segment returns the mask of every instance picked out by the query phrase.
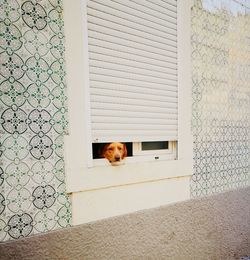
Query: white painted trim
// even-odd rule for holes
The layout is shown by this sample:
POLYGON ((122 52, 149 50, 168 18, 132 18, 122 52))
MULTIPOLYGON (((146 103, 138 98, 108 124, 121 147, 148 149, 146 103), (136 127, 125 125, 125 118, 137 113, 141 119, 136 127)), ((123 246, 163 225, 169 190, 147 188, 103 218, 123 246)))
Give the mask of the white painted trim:
POLYGON ((192 93, 191 70, 191 8, 192 0, 178 0, 178 5, 177 9, 178 15, 178 22, 177 26, 178 36, 178 160, 187 160, 192 162, 193 158, 193 138, 191 130, 192 106, 192 93))
POLYGON ((192 175, 192 166, 189 161, 181 160, 174 160, 170 161, 166 161, 144 162, 134 163, 117 166, 112 166, 107 162, 107 166, 99 166, 90 168, 84 167, 67 169, 67 174, 74 176, 74 178, 69 178, 67 184, 67 188, 68 192, 76 192, 83 191, 100 189, 117 186, 153 181, 192 175))
MULTIPOLYGON (((176 160, 176 155, 174 154, 168 153, 165 154, 158 154, 152 155, 154 154, 148 155, 139 155, 128 157, 125 160, 120 163, 121 165, 130 164, 134 164, 132 165, 138 164, 136 165, 146 162, 146 163, 150 162, 167 161, 171 161, 176 160)), ((94 160, 93 166, 110 166, 110 164, 106 159, 102 158, 100 159, 94 159, 93 162, 94 160)))
POLYGON ((91 139, 92 141, 91 126, 91 120, 90 89, 89 68, 89 56, 88 35, 88 27, 87 22, 83 22, 88 20, 87 19, 87 8, 88 0, 82 0, 81 3, 81 11, 82 15, 83 31, 82 35, 83 39, 83 53, 84 65, 83 69, 86 73, 85 74, 84 80, 85 92, 84 98, 85 108, 86 118, 85 127, 86 135, 85 135, 87 146, 86 148, 87 152, 87 163, 88 167, 92 167, 93 165, 92 152, 92 146, 91 139))
POLYGON ((168 179, 149 183, 145 183, 120 187, 115 187, 111 188, 85 192, 73 193, 71 197, 72 201, 72 219, 73 225, 77 225, 111 217, 129 213, 145 209, 157 207, 190 199, 189 198, 189 184, 190 180, 189 176, 184 178, 168 179))
POLYGON ((63 0, 64 14, 65 48, 66 70, 66 77, 69 113, 69 135, 65 135, 65 151, 66 173, 66 178, 70 180, 72 176, 67 174, 67 167, 73 165, 79 167, 87 167, 87 163, 89 154, 87 151, 87 146, 89 150, 88 131, 85 124, 90 120, 86 112, 87 107, 85 101, 87 102, 87 89, 86 87, 88 83, 88 68, 87 59, 85 59, 85 52, 84 45, 86 45, 84 31, 83 13, 81 4, 82 0, 76 0, 72 1, 68 0, 63 0))

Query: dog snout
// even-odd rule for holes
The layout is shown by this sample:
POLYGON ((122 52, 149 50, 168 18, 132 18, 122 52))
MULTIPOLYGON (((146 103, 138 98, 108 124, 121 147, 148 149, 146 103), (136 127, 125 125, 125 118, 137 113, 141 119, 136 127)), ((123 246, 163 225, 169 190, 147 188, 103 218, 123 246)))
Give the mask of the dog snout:
POLYGON ((115 156, 115 161, 120 161, 120 156, 115 156))

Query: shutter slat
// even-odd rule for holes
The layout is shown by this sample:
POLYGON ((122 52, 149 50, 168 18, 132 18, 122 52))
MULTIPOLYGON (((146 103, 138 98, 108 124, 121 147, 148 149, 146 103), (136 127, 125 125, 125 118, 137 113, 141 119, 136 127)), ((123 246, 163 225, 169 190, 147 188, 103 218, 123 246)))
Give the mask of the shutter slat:
POLYGON ((96 88, 91 88, 91 96, 95 96, 114 97, 120 97, 122 96, 123 98, 139 100, 150 101, 168 102, 177 103, 177 101, 178 101, 176 96, 170 96, 156 95, 156 92, 154 95, 150 94, 139 93, 138 92, 136 96, 135 93, 121 90, 108 90, 96 88))
POLYGON ((162 56, 158 57, 151 52, 151 53, 128 47, 121 45, 114 44, 102 41, 101 41, 97 39, 94 40, 96 45, 89 44, 89 50, 90 58, 94 57, 96 57, 91 55, 97 54, 106 55, 109 57, 115 57, 131 61, 131 62, 134 61, 140 63, 144 63, 148 65, 160 67, 158 68, 162 71, 168 70, 166 69, 171 69, 176 72, 176 57, 165 57, 165 59, 162 58, 162 56))
POLYGON ((91 8, 88 9, 88 14, 92 16, 107 20, 127 27, 148 33, 150 33, 155 36, 164 38, 168 40, 169 39, 176 41, 177 35, 176 30, 171 29, 171 28, 160 26, 157 24, 151 23, 151 24, 146 20, 145 19, 142 21, 139 19, 126 13, 120 11, 108 6, 102 5, 93 1, 91 1, 91 8))
POLYGON ((176 19, 173 18, 168 16, 168 15, 163 14, 145 6, 142 6, 141 4, 141 0, 138 4, 134 1, 130 0, 131 1, 117 0, 113 0, 113 2, 123 4, 123 5, 140 12, 146 17, 150 16, 150 18, 157 19, 158 19, 159 23, 162 22, 164 26, 164 24, 165 24, 169 26, 172 26, 174 29, 177 28, 177 23, 176 19))
POLYGON ((176 141, 178 136, 177 135, 176 131, 154 131, 150 130, 146 131, 140 130, 109 130, 93 130, 92 133, 94 137, 92 142, 113 142, 118 141, 129 142, 133 142, 154 141, 165 141, 163 140, 172 141, 176 141))
POLYGON ((169 90, 165 88, 161 89, 153 88, 148 88, 144 86, 142 87, 138 86, 134 86, 118 84, 108 83, 104 82, 92 81, 91 84, 91 93, 98 93, 103 92, 101 93, 106 93, 106 91, 116 91, 121 92, 122 96, 125 93, 130 93, 135 95, 140 94, 155 96, 160 97, 158 96, 169 97, 176 97, 177 99, 177 93, 175 89, 173 90, 169 90))
POLYGON ((132 61, 132 62, 114 58, 110 57, 109 62, 106 56, 105 55, 105 59, 102 59, 103 55, 99 55, 98 57, 95 57, 99 59, 97 60, 92 58, 94 57, 92 55, 89 63, 90 67, 90 73, 94 73, 96 72, 96 68, 105 69, 114 71, 118 71, 125 72, 130 74, 145 75, 152 77, 159 78, 157 79, 170 80, 177 81, 177 74, 172 72, 166 71, 165 73, 152 70, 152 66, 144 66, 144 68, 142 68, 138 66, 136 66, 137 64, 132 61), (121 63, 118 62, 120 61, 121 63))
POLYGON ((133 104, 133 106, 130 105, 132 104, 116 103, 112 103, 97 101, 99 102, 93 102, 92 100, 91 104, 91 108, 96 109, 106 109, 111 111, 111 112, 112 113, 116 113, 112 111, 118 110, 129 111, 133 111, 144 112, 142 111, 148 112, 161 113, 165 113, 167 117, 168 112, 169 113, 177 113, 177 105, 174 105, 174 103, 170 104, 166 104, 169 105, 165 107, 155 106, 149 106, 145 104, 133 104))
POLYGON ((177 92, 177 85, 175 84, 169 84, 167 85, 163 83, 163 84, 160 83, 148 82, 141 80, 129 78, 124 78, 100 74, 93 74, 93 72, 90 76, 90 81, 102 82, 106 83, 117 84, 133 86, 143 87, 155 89, 173 91, 177 92))
MULTIPOLYGON (((157 29, 158 27, 158 30, 169 34, 175 35, 177 34, 176 29, 176 27, 177 26, 162 20, 157 17, 153 17, 149 15, 148 16, 145 12, 137 11, 136 9, 128 7, 125 5, 109 0, 92 0, 89 5, 92 9, 102 10, 106 13, 125 19, 128 21, 133 22, 139 25, 143 25, 147 27, 148 28, 152 28, 157 29)), ((171 10, 176 9, 173 5, 169 5, 169 6, 171 10)), ((126 4, 125 0, 123 4, 126 4)))
MULTIPOLYGON (((112 56, 115 55, 115 52, 111 53, 107 52, 106 53, 104 49, 103 53, 98 53, 90 51, 89 53, 90 61, 90 66, 92 60, 101 62, 117 64, 122 64, 131 68, 134 67, 134 68, 143 69, 145 70, 145 68, 148 70, 160 73, 163 73, 163 77, 167 74, 177 75, 177 73, 176 66, 172 64, 168 67, 159 66, 159 65, 150 64, 150 62, 145 62, 133 60, 129 59, 126 57, 122 57, 112 56)), ((97 67, 97 64, 93 65, 97 67)))
MULTIPOLYGON (((89 6, 92 6, 92 2, 102 4, 103 8, 108 7, 122 12, 132 16, 129 16, 135 23, 139 23, 141 22, 146 25, 156 25, 160 27, 161 29, 166 27, 172 29, 172 32, 176 32, 177 25, 176 24, 160 18, 158 16, 154 16, 152 13, 148 12, 144 13, 140 7, 139 9, 137 4, 136 6, 131 3, 132 2, 121 0, 122 1, 108 0, 94 0, 90 1, 89 6)), ((121 13, 120 16, 125 18, 121 13)))
POLYGON ((166 141, 177 140, 178 127, 178 82, 177 59, 177 3, 173 0, 166 1, 160 0, 89 0, 87 13, 88 17, 89 70, 92 138, 94 142, 130 141, 166 141))
POLYGON ((94 92, 96 88, 100 91, 112 90, 119 91, 127 92, 135 94, 141 94, 141 93, 150 95, 172 97, 177 97, 177 92, 175 88, 173 89, 168 89, 164 86, 161 88, 141 86, 117 84, 109 82, 91 80, 91 88, 94 92))
POLYGON ((146 0, 149 2, 159 5, 159 6, 164 8, 170 10, 176 14, 177 12, 177 4, 176 0, 171 1, 171 0, 166 1, 166 2, 162 0, 146 0))
POLYGON ((167 102, 150 100, 136 99, 120 97, 106 96, 91 95, 91 102, 114 103, 112 104, 125 104, 141 106, 146 106, 163 108, 167 108, 171 107, 173 108, 177 107, 177 100, 175 99, 169 99, 167 102))
POLYGON ((133 30, 126 30, 126 27, 123 27, 107 21, 94 17, 90 17, 88 26, 90 30, 98 32, 109 35, 112 35, 118 38, 125 39, 129 39, 129 41, 132 41, 136 43, 139 43, 165 51, 177 52, 177 46, 176 48, 177 43, 173 41, 169 41, 162 39, 158 37, 156 41, 150 38, 150 35, 139 31, 133 30), (99 24, 96 24, 97 20, 99 20, 99 24))
POLYGON ((111 110, 105 109, 101 110, 92 108, 91 112, 91 116, 97 118, 97 117, 109 118, 112 120, 117 117, 120 118, 125 118, 125 119, 129 118, 133 120, 138 120, 138 118, 156 119, 173 120, 177 120, 177 110, 176 113, 169 113, 173 111, 168 111, 167 116, 166 117, 166 113, 154 113, 153 111, 149 112, 132 111, 118 110, 111 110))
MULTIPOLYGON (((93 130, 94 136, 100 136, 103 134, 100 132, 104 131, 103 132, 104 139, 107 136, 113 137, 120 136, 130 137, 131 136, 139 136, 140 139, 138 140, 142 141, 143 136, 155 136, 155 137, 160 135, 161 136, 171 136, 176 139, 172 139, 172 140, 176 140, 177 135, 175 130, 169 131, 166 135, 166 131, 165 130, 161 130, 155 131, 154 132, 150 129, 151 130, 144 130, 144 131, 140 129, 130 130, 126 129, 128 130, 108 130, 104 129, 100 130, 93 130)), ((155 140, 157 141, 157 137, 155 140)), ((167 140, 169 139, 165 139, 163 140, 167 140)), ((112 138, 111 140, 113 141, 112 138)), ((110 139, 109 140, 110 142, 110 139)))
POLYGON ((135 125, 137 124, 144 125, 148 125, 146 124, 152 125, 152 123, 158 126, 159 125, 164 125, 166 126, 171 125, 176 127, 177 120, 176 118, 170 119, 149 118, 137 118, 123 117, 97 116, 92 116, 92 123, 104 123, 104 124, 108 121, 112 124, 131 124, 131 123, 135 125))
POLYGON ((89 37, 89 42, 90 46, 103 46, 103 47, 107 46, 107 48, 111 48, 113 47, 118 50, 124 49, 125 52, 132 53, 138 53, 138 55, 144 56, 158 60, 174 63, 176 64, 177 54, 177 52, 174 52, 170 50, 163 50, 159 48, 153 46, 147 45, 142 42, 137 42, 130 40, 132 39, 128 40, 125 36, 125 38, 120 38, 116 36, 108 34, 106 34, 102 31, 99 32, 95 31, 89 31, 88 35, 89 37))
MULTIPOLYGON (((135 124, 134 122, 133 126, 133 130, 141 130, 148 131, 146 130, 157 131, 166 131, 170 130, 171 131, 175 131, 177 130, 177 126, 175 125, 171 125, 167 124, 163 125, 157 124, 158 125, 146 124, 135 124)), ((92 125, 94 129, 98 129, 107 130, 111 129, 115 131, 115 130, 119 130, 121 129, 126 130, 130 130, 131 128, 131 123, 127 124, 121 123, 115 122, 117 123, 108 123, 110 124, 104 123, 93 123, 92 121, 92 125)))
POLYGON ((174 86, 172 85, 176 86, 177 84, 177 79, 164 79, 156 77, 155 77, 145 74, 135 73, 137 72, 131 73, 129 72, 116 69, 109 69, 97 67, 93 67, 93 65, 90 69, 90 80, 91 78, 91 74, 105 75, 107 76, 119 78, 124 79, 130 79, 142 81, 146 81, 150 83, 168 84, 174 86))
POLYGON ((159 5, 159 1, 157 4, 154 0, 153 1, 147 0, 143 1, 139 0, 133 0, 131 1, 141 5, 146 8, 149 8, 147 9, 155 11, 159 14, 157 15, 162 15, 167 17, 167 21, 168 20, 174 23, 176 22, 177 14, 177 10, 174 11, 169 9, 169 4, 167 7, 166 4, 164 9, 163 4, 159 5))
MULTIPOLYGON (((177 0, 160 0, 160 1, 170 5, 172 5, 176 7, 177 7, 177 0)), ((159 0, 157 0, 157 1, 158 1, 159 0)))

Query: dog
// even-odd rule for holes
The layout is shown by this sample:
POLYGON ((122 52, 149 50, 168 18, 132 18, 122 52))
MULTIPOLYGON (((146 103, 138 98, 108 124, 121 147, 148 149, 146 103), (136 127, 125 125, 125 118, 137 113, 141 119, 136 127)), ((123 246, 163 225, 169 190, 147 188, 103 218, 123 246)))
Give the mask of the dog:
POLYGON ((127 151, 126 144, 125 144, 118 142, 114 142, 112 143, 106 144, 103 148, 101 152, 101 155, 102 157, 107 159, 111 164, 111 165, 116 166, 121 165, 123 160, 127 157, 127 151))

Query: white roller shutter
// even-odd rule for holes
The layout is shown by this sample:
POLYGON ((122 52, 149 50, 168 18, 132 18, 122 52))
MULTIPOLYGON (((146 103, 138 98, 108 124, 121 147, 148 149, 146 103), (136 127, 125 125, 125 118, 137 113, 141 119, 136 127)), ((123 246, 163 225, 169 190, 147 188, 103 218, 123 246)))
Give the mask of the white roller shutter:
POLYGON ((89 55, 90 85, 92 142, 128 141, 132 142, 177 140, 178 99, 177 84, 177 0, 88 0, 88 33, 89 55))

